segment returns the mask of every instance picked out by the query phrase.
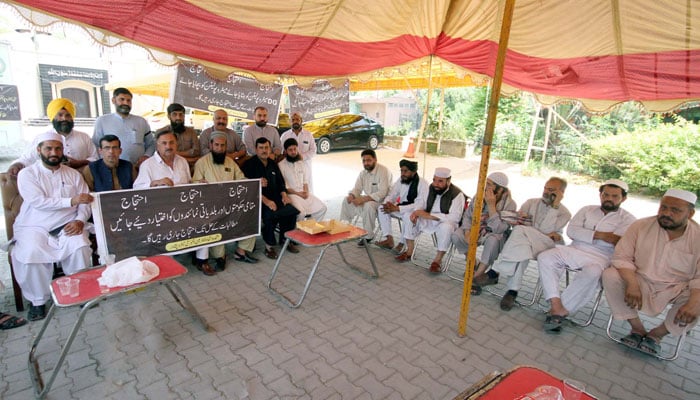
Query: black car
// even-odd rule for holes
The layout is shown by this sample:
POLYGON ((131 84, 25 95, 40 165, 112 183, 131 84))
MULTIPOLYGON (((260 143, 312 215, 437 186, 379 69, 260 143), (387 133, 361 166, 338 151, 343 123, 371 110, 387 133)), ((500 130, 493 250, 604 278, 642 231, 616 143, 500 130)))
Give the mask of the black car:
POLYGON ((304 128, 310 131, 313 135, 316 141, 317 147, 317 153, 322 154, 334 149, 357 148, 364 148, 375 149, 383 142, 384 130, 381 124, 367 117, 353 114, 345 114, 311 122, 304 124, 304 128))

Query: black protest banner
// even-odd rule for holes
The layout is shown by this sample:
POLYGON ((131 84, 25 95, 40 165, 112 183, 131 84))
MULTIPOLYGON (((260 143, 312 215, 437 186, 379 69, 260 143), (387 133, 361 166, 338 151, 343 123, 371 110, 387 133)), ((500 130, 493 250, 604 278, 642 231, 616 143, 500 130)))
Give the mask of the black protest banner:
POLYGON ((253 79, 236 75, 229 75, 226 81, 219 80, 209 76, 204 68, 198 65, 182 63, 178 65, 173 101, 192 108, 211 111, 222 109, 226 110, 228 114, 243 119, 254 120, 254 111, 257 106, 264 106, 268 111, 268 120, 273 125, 277 123, 282 94, 284 86, 277 84, 266 84, 260 83, 253 79))
POLYGON ((349 112, 349 81, 346 80, 342 86, 338 87, 334 87, 327 81, 316 81, 310 88, 306 88, 296 85, 288 87, 289 92, 290 108, 292 112, 298 112, 302 114, 303 121, 307 122, 349 112))
POLYGON ((5 121, 21 121, 20 105, 17 86, 13 85, 6 85, 0 84, 0 120, 5 121))
POLYGON ((94 193, 95 199, 92 205, 98 243, 98 249, 102 262, 117 261, 133 256, 149 256, 159 254, 174 254, 186 252, 199 248, 228 242, 260 234, 260 179, 203 184, 197 184, 137 190, 125 190, 94 193))

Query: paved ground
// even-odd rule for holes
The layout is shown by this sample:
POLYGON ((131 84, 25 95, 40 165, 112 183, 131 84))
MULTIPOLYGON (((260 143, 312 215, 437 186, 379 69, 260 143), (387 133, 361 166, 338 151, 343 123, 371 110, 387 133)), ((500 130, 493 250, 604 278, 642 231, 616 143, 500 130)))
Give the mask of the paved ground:
MULTIPOLYGON (((518 365, 532 365, 562 377, 570 377, 586 383, 588 391, 602 399, 700 399, 700 342, 697 329, 688 336, 682 356, 674 362, 662 362, 625 348, 606 338, 604 329, 610 311, 604 301, 590 328, 566 327, 561 335, 545 335, 541 329, 544 305, 501 312, 496 296, 485 294, 471 299, 467 336, 459 338, 457 331, 462 284, 446 275, 431 277, 423 267, 395 263, 390 253, 373 248, 373 254, 381 274, 379 279, 367 279, 344 266, 335 250, 328 253, 301 308, 293 310, 284 305, 264 287, 274 263, 262 257, 257 265, 229 262, 227 271, 208 278, 186 263, 187 257, 177 256, 192 272, 179 281, 213 329, 206 332, 174 302, 165 288, 160 287, 105 302, 97 309, 91 310, 50 393, 50 399, 281 399, 449 399, 494 370, 506 371, 518 365)), ((41 323, 31 323, 22 328, 0 332, 0 399, 27 399, 33 397, 27 369, 28 345, 41 323)), ((338 215, 340 196, 351 187, 360 165, 358 152, 337 152, 317 158, 316 189, 328 201, 330 218, 338 215)), ((280 270, 278 287, 292 295, 300 291, 306 274, 318 251, 306 248, 297 255, 289 255, 280 270)), ((77 315, 77 309, 59 310, 37 354, 43 367, 56 360, 59 340, 65 339, 77 315)), ((418 156, 430 176, 435 165, 451 165, 456 182, 467 192, 472 192, 477 161, 430 157, 425 160, 418 156)), ((596 200, 595 186, 571 185, 564 202, 574 211, 596 200)), ((539 194, 544 178, 522 177, 512 186, 518 203, 539 194)), ((656 202, 636 197, 627 203, 636 216, 653 215, 656 202)), ((357 265, 368 266, 366 254, 352 243, 343 246, 344 254, 357 265)), ((379 158, 394 170, 402 153, 394 150, 381 150, 379 158)), ((0 294, 0 311, 14 310, 9 289, 0 294)), ((10 282, 5 255, 0 255, 0 276, 6 285, 10 282)), ((514 182, 518 168, 497 162, 492 168, 505 170, 514 182)), ((420 257, 427 259, 433 255, 431 243, 421 242, 420 257)), ((537 270, 529 268, 526 287, 533 288, 537 270)), ((464 257, 455 257, 451 271, 463 270, 464 257)))

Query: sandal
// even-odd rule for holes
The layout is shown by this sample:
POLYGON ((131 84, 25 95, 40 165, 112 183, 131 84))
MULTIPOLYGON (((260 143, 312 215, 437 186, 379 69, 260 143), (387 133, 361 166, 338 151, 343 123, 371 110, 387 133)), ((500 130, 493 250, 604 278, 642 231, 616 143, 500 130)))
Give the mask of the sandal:
POLYGON ((474 284, 472 284, 471 289, 471 295, 479 296, 482 292, 482 287, 478 285, 474 284))
POLYGON ((660 349, 660 343, 654 338, 649 336, 645 336, 639 344, 637 349, 641 352, 653 356, 658 356, 660 349))
POLYGON ((620 339, 620 343, 628 347, 636 350, 639 349, 640 344, 644 339, 644 337, 640 334, 635 332, 631 332, 631 333, 624 337, 620 339))
POLYGON ((26 324, 27 320, 21 317, 17 317, 9 314, 0 313, 0 330, 6 330, 15 328, 20 327, 26 324))
POLYGON ((563 323, 567 316, 554 315, 550 314, 546 318, 543 325, 544 331, 547 333, 561 333, 563 323))

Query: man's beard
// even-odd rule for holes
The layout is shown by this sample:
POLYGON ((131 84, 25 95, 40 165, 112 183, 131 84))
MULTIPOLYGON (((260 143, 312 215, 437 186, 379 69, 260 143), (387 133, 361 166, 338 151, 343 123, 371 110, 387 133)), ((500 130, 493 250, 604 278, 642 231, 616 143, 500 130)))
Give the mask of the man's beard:
POLYGON ((618 210, 620 206, 621 205, 616 205, 613 203, 609 201, 606 201, 602 203, 601 207, 604 211, 613 212, 618 210))
POLYGON ((220 165, 225 163, 226 154, 225 152, 219 153, 211 151, 213 162, 214 164, 218 164, 220 165))
POLYGON ((299 161, 301 158, 302 157, 298 154, 294 157, 287 155, 286 156, 287 161, 291 162, 292 163, 299 161))
POLYGON ((369 172, 370 172, 375 168, 376 164, 369 166, 364 166, 364 169, 369 172))
POLYGON ((407 178, 401 177, 400 179, 402 184, 408 184, 410 183, 414 180, 415 176, 415 175, 407 178))
POLYGON ((130 113, 131 107, 128 105, 120 105, 116 107, 118 113, 123 114, 128 114, 130 113))
POLYGON ((186 129, 184 122, 180 121, 171 121, 171 127, 173 131, 174 132, 179 134, 184 132, 186 129))
POLYGON ((49 166, 54 167, 60 165, 62 160, 58 157, 46 157, 42 154, 40 154, 41 159, 43 163, 49 166), (50 159, 52 158, 56 160, 55 161, 50 159))
POLYGON ((301 124, 295 123, 291 125, 294 130, 299 130, 301 128, 301 124))
POLYGON ((436 194, 436 195, 440 195, 444 193, 447 189, 447 187, 446 187, 442 189, 438 189, 433 186, 433 189, 436 194))
POLYGON ((72 121, 60 121, 53 119, 52 124, 56 132, 66 134, 71 132, 74 126, 74 122, 72 121))
POLYGON ((683 226, 683 223, 674 223, 674 221, 668 217, 662 216, 657 216, 657 221, 661 227, 665 230, 674 230, 683 226), (664 221, 663 223, 661 222, 664 221))
POLYGON ((255 123, 257 126, 262 128, 266 126, 267 122, 265 121, 256 121, 255 123))

